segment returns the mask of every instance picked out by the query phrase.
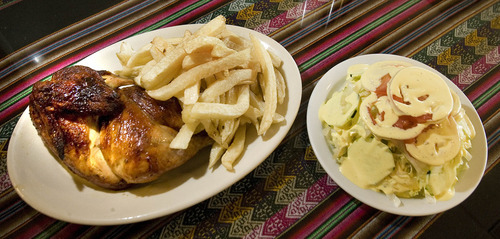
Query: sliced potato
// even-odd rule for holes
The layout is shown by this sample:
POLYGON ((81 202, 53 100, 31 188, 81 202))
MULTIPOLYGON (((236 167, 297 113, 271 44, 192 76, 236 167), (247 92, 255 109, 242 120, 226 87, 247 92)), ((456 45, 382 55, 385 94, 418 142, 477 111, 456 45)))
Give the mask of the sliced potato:
POLYGON ((276 77, 270 55, 266 49, 263 46, 260 41, 254 35, 249 35, 251 40, 255 54, 262 68, 262 84, 264 85, 263 89, 265 106, 263 115, 258 134, 260 135, 264 134, 271 125, 273 121, 272 119, 277 107, 277 98, 276 81, 276 77))

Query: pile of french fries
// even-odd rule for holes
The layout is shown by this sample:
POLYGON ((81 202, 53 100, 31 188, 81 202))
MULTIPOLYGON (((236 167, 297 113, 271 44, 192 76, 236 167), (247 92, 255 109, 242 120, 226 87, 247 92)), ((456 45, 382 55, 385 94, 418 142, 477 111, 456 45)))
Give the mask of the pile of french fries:
POLYGON ((282 63, 281 59, 265 49, 259 39, 250 34, 249 39, 237 35, 226 28, 226 19, 222 16, 218 16, 194 32, 186 31, 184 35, 177 38, 169 38, 155 37, 152 41, 136 51, 124 41, 117 56, 122 65, 122 69, 116 72, 120 76, 134 79, 135 83, 144 88, 149 95, 158 100, 167 100, 174 96, 181 101, 183 125, 170 145, 171 148, 186 149, 192 136, 204 130, 214 140, 209 157, 209 167, 212 168, 219 160, 226 169, 233 170, 233 164, 244 151, 247 124, 254 125, 258 135, 264 135, 273 123, 283 122, 285 117, 276 112, 277 106, 285 101, 286 83, 280 70, 282 63))

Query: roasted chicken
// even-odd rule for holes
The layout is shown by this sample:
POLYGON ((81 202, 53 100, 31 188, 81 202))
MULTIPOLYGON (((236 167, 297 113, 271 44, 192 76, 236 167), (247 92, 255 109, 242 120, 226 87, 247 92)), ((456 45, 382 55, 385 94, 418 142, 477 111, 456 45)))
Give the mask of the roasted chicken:
POLYGON ((66 165, 72 172, 98 186, 115 190, 122 189, 134 184, 151 182, 167 171, 181 165, 196 154, 202 148, 213 142, 203 131, 193 137, 187 150, 172 149, 168 146, 182 125, 181 106, 175 98, 165 101, 158 101, 148 96, 142 88, 134 85, 132 81, 120 78, 106 71, 98 71, 82 66, 74 66, 57 71, 50 80, 36 83, 30 96, 29 111, 33 123, 43 141, 50 151, 66 165))

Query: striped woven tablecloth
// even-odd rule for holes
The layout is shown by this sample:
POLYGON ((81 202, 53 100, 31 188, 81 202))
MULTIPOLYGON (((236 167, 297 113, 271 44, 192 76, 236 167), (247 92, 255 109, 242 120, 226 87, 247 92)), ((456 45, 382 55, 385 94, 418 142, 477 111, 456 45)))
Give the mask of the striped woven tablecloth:
MULTIPOLYGON (((212 238, 243 237, 250 238, 289 237, 383 237, 399 236, 405 238, 419 236, 443 214, 420 217, 397 216, 379 211, 360 202, 339 188, 320 166, 310 145, 306 129, 306 110, 309 97, 317 81, 332 67, 344 60, 358 55, 372 53, 386 53, 407 56, 433 67, 451 79, 468 97, 476 108, 485 127, 489 151, 486 174, 499 163, 500 111, 500 2, 493 0, 402 1, 360 0, 331 1, 321 0, 242 0, 230 1, 186 0, 182 1, 125 1, 45 37, 22 49, 4 57, 0 63, 0 237, 65 237, 112 238, 135 237, 160 238, 212 238), (51 218, 38 212, 19 198, 9 179, 6 162, 9 139, 20 115, 26 107, 32 83, 49 78, 52 73, 125 38, 153 30, 182 24, 205 23, 217 15, 225 15, 228 24, 242 26, 268 35, 284 46, 293 56, 301 72, 303 90, 302 103, 296 121, 287 136, 274 152, 255 170, 240 181, 215 196, 185 210, 149 221, 115 226, 94 226, 73 224, 51 218)), ((0 11, 12 4, 17 1, 0 1, 0 11)))

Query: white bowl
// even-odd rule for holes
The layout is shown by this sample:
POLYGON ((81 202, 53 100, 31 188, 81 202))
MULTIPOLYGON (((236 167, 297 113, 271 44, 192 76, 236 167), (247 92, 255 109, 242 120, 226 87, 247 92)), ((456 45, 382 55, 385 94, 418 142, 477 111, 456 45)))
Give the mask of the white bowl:
POLYGON ((319 80, 313 91, 308 105, 307 120, 307 128, 310 141, 313 149, 320 163, 331 178, 345 191, 360 201, 370 206, 383 211, 395 214, 409 216, 420 216, 438 213, 449 209, 457 205, 463 201, 472 193, 479 183, 483 175, 487 159, 487 146, 486 137, 482 123, 475 109, 470 101, 456 85, 439 72, 422 63, 406 57, 386 54, 370 54, 355 57, 342 62, 331 69, 319 80), (401 199, 402 205, 398 207, 384 194, 367 189, 360 188, 344 176, 339 170, 339 165, 333 157, 330 148, 322 133, 322 125, 318 116, 318 112, 321 105, 333 92, 341 89, 344 85, 348 67, 357 64, 371 64, 377 61, 394 60, 410 62, 414 65, 428 69, 438 74, 444 79, 451 89, 459 95, 463 107, 474 125, 476 132, 476 136, 472 141, 472 159, 470 163, 470 168, 463 173, 455 187, 456 193, 450 200, 433 203, 429 203, 426 199, 401 199))

